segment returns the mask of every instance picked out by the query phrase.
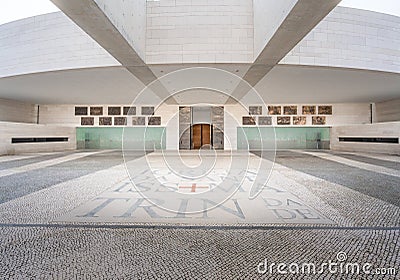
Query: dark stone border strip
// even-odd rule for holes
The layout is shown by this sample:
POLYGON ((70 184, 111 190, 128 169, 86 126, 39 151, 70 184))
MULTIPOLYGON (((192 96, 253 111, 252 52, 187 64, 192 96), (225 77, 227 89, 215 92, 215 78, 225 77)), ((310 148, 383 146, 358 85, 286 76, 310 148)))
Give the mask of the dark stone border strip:
POLYGON ((131 225, 123 224, 118 225, 116 224, 106 224, 102 225, 92 224, 0 224, 0 228, 22 227, 31 228, 65 228, 80 229, 78 228, 87 229, 173 229, 196 230, 200 229, 211 230, 367 230, 400 231, 400 226, 392 227, 375 227, 371 226, 363 227, 351 227, 329 226, 287 226, 253 225, 255 226, 247 225, 159 225, 151 224, 147 225, 143 224, 129 224, 131 225))

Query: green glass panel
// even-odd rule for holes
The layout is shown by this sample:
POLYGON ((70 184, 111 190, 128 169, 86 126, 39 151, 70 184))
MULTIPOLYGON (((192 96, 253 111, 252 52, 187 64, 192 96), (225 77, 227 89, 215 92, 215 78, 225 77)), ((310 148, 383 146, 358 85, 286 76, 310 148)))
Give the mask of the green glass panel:
POLYGON ((139 150, 165 149, 166 145, 166 128, 162 127, 128 127, 124 128, 118 127, 106 127, 108 128, 94 127, 89 128, 83 127, 76 128, 77 143, 78 149, 121 149, 124 145, 124 149, 139 150), (122 136, 124 132, 124 137, 122 136))
POLYGON ((271 149, 276 141, 276 149, 313 149, 322 148, 324 149, 329 148, 330 134, 330 127, 274 127, 238 127, 237 131, 238 149, 251 149, 255 150, 260 149, 271 149))

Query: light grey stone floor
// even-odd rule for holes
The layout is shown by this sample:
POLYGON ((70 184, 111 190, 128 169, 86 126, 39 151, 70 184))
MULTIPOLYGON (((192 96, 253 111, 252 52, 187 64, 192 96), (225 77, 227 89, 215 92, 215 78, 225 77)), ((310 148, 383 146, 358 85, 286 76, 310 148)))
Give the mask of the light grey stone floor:
MULTIPOLYGON (((395 156, 307 151, 281 151, 277 153, 276 162, 269 184, 258 202, 246 202, 244 193, 230 201, 222 208, 210 212, 206 219, 203 215, 186 217, 170 215, 144 204, 135 214, 122 217, 127 208, 139 200, 139 196, 130 196, 126 206, 120 203, 103 208, 90 217, 82 217, 105 201, 100 198, 123 198, 131 190, 123 164, 121 153, 116 151, 91 152, 69 160, 64 159, 71 154, 30 155, 25 157, 0 157, 0 170, 9 172, 0 174, 0 278, 9 279, 250 279, 398 279, 400 267, 400 194, 400 158, 395 156), (325 270, 319 274, 300 274, 258 273, 257 267, 267 259, 269 263, 300 263, 311 262, 317 264, 336 260, 339 252, 347 254, 346 263, 370 263, 372 268, 395 269, 395 275, 337 274, 325 270), (360 161, 360 169, 354 166, 354 161, 360 161), (51 165, 39 165, 51 159, 51 165), (341 156, 346 165, 337 161, 341 156), (376 165, 376 171, 367 170, 376 165)), ((138 153, 137 159, 144 155, 138 153)))

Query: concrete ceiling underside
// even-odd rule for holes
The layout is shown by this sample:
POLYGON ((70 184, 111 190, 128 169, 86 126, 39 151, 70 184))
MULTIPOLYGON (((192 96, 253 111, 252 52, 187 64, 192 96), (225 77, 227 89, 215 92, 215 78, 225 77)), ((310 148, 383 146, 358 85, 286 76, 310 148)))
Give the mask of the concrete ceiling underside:
MULTIPOLYGON (((255 87, 266 103, 337 103, 360 102, 376 102, 400 98, 400 74, 351 69, 286 65, 277 65, 255 87)), ((125 67, 105 67, 40 73, 4 78, 0 79, 0 98, 15 100, 37 104, 130 104, 143 88, 143 84, 132 76, 125 67)), ((207 95, 203 93, 204 102, 212 104, 213 92, 207 95)), ((177 66, 168 66, 163 71, 161 66, 157 66, 157 72, 169 72, 177 66)), ((233 72, 239 69, 242 73, 246 70, 238 67, 231 67, 233 72)), ((215 94, 215 102, 219 103, 221 99, 219 95, 215 94)), ((251 103, 252 99, 243 98, 247 103, 251 103)), ((154 100, 153 96, 148 100, 154 100)))

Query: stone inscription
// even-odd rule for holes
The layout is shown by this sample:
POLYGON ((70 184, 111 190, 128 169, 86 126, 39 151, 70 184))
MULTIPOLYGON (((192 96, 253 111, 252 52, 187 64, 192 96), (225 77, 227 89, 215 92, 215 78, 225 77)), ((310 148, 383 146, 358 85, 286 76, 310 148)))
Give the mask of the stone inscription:
POLYGON ((149 116, 154 114, 154 107, 142 107, 141 110, 141 115, 149 115, 149 116))
POLYGON ((81 120, 81 125, 84 126, 93 126, 94 124, 94 118, 92 117, 82 117, 81 120))
POLYGON ((146 121, 145 117, 132 117, 132 125, 135 126, 144 126, 145 124, 145 119, 146 121))
POLYGON ((108 107, 108 115, 113 116, 117 115, 121 115, 121 107, 108 107))
POLYGON ((112 124, 112 118, 110 117, 100 117, 99 120, 99 125, 102 126, 111 126, 112 124))
POLYGON ((261 125, 265 125, 269 126, 272 125, 272 118, 270 117, 265 117, 259 116, 258 119, 258 125, 263 126, 261 125))
POLYGON ((326 123, 326 117, 324 116, 316 116, 312 117, 312 124, 315 125, 325 125, 326 123))
MULTIPOLYGON (((187 222, 203 224, 212 223, 260 223, 264 224, 271 223, 295 223, 332 224, 332 222, 316 210, 310 207, 295 195, 276 185, 265 186, 261 195, 254 200, 248 200, 246 184, 254 179, 254 174, 247 174, 244 183, 234 195, 221 205, 212 199, 198 198, 190 194, 210 190, 214 179, 210 177, 198 182, 184 182, 176 184, 171 182, 168 187, 161 185, 157 191, 161 194, 167 192, 174 192, 178 190, 187 193, 187 197, 178 201, 180 212, 176 213, 169 212, 150 203, 140 195, 137 188, 127 179, 113 186, 109 190, 75 209, 58 220, 61 221, 92 222, 156 222, 167 223, 174 222, 183 223, 187 222), (195 214, 188 214, 184 212, 192 203, 204 205, 203 211, 195 214), (206 210, 214 205, 214 209, 206 210)), ((142 185, 137 186, 142 194, 146 194, 149 189, 144 182, 142 185)), ((161 208, 164 202, 161 195, 155 200, 161 208)), ((170 176, 168 172, 160 171, 164 178, 170 176)), ((223 191, 229 192, 232 190, 228 189, 223 191)))
POLYGON ((114 125, 123 126, 127 125, 127 118, 125 117, 115 117, 114 120, 114 125))
POLYGON ((88 108, 86 107, 75 107, 75 116, 84 116, 88 115, 88 108))
POLYGON ((305 115, 312 115, 316 114, 316 106, 302 106, 302 114, 305 115))
POLYGON ((318 114, 323 115, 332 115, 332 106, 318 106, 318 114))
POLYGON ((282 113, 282 107, 280 106, 268 106, 269 115, 281 115, 282 113))
POLYGON ((148 125, 153 126, 157 126, 161 125, 161 117, 149 117, 148 120, 148 125))
POLYGON ((291 117, 277 117, 277 124, 280 125, 290 125, 291 121, 291 117))
POLYGON ((245 125, 256 125, 256 122, 254 118, 249 116, 243 116, 242 120, 242 124, 245 125))
POLYGON ((99 116, 103 115, 103 107, 90 107, 90 115, 99 116))
POLYGON ((262 115, 262 106, 249 106, 249 115, 262 115))
POLYGON ((284 115, 297 115, 297 106, 284 106, 284 115))
POLYGON ((307 121, 307 118, 304 116, 296 116, 294 117, 293 118, 293 125, 306 125, 307 121))
POLYGON ((124 107, 123 110, 123 115, 136 115, 136 107, 124 107))

